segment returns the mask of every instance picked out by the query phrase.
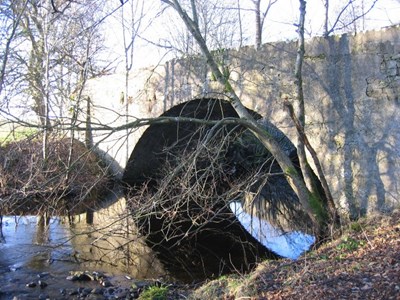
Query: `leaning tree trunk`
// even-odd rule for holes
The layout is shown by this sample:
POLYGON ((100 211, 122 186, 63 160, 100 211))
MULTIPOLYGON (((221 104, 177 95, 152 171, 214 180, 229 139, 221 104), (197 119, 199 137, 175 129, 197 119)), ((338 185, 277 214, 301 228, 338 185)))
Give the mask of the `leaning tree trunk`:
POLYGON ((231 104, 240 118, 247 120, 247 126, 260 141, 276 159, 283 171, 291 187, 297 195, 304 210, 313 222, 318 236, 323 234, 323 221, 318 216, 318 211, 311 204, 313 201, 313 196, 306 186, 301 176, 296 170, 292 162, 288 156, 279 146, 275 139, 264 130, 249 113, 242 103, 238 96, 233 89, 227 77, 223 75, 208 48, 196 22, 192 20, 182 8, 177 0, 161 0, 165 3, 173 7, 178 13, 186 25, 188 29, 197 41, 217 81, 225 87, 231 104))

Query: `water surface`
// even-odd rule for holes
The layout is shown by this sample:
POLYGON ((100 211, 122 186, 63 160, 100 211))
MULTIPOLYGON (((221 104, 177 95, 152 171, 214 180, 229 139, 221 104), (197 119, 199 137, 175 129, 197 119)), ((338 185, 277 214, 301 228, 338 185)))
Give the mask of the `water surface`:
POLYGON ((100 286, 98 282, 74 282, 66 280, 70 271, 93 271, 105 273, 115 285, 130 286, 131 279, 156 278, 160 275, 155 264, 152 269, 152 260, 148 257, 133 257, 133 254, 127 256, 133 261, 141 261, 139 265, 130 264, 130 270, 121 260, 120 264, 115 258, 123 256, 125 252, 123 248, 119 250, 113 249, 115 241, 109 236, 103 241, 101 230, 97 232, 93 226, 84 223, 76 224, 72 227, 56 218, 51 219, 48 227, 37 225, 37 217, 31 216, 18 217, 8 216, 3 218, 2 238, 0 244, 0 299, 12 299, 16 296, 22 299, 38 299, 41 294, 47 295, 52 299, 63 299, 59 289, 65 289, 71 291, 81 286, 92 288, 100 286), (44 281, 49 285, 42 289, 40 287, 30 288, 25 285, 30 282, 38 282, 38 280, 44 281), (107 253, 113 256, 107 258, 107 253), (124 277, 129 274, 129 278, 124 277), (143 259, 146 263, 141 262, 143 259))

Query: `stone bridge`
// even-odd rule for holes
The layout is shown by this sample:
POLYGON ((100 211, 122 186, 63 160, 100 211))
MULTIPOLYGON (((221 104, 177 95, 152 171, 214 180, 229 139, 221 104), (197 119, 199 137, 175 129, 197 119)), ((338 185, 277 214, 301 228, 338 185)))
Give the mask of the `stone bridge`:
MULTIPOLYGON (((400 167, 400 26, 380 30, 325 38, 317 37, 307 41, 303 75, 306 109, 306 133, 317 152, 338 208, 355 216, 378 211, 387 212, 400 205, 400 187, 398 182, 400 167)), ((166 135, 173 135, 171 128, 152 125, 148 128, 129 128, 124 126, 139 119, 158 117, 163 114, 171 116, 178 115, 185 103, 194 99, 224 99, 224 88, 217 84, 203 57, 194 56, 173 60, 152 68, 138 70, 130 74, 127 90, 123 73, 91 80, 87 89, 85 98, 91 107, 91 126, 96 149, 113 167, 114 174, 132 184, 141 181, 142 171, 157 166, 155 159, 166 135), (121 130, 108 130, 112 127, 121 130)), ((295 99, 294 68, 297 47, 296 42, 279 42, 264 45, 258 52, 250 46, 236 50, 219 50, 213 52, 219 62, 226 67, 235 89, 246 107, 274 125, 295 144, 296 136, 295 128, 283 106, 283 100, 295 99)), ((216 223, 210 222, 203 233, 179 243, 174 240, 161 244, 161 237, 150 232, 148 242, 164 260, 167 268, 178 274, 186 274, 188 269, 197 271, 205 262, 209 267, 207 276, 220 271, 221 262, 231 270, 241 269, 253 264, 261 256, 274 257, 274 253, 263 247, 243 230, 230 211, 222 211, 226 218, 218 221, 219 232, 215 233, 216 223), (230 259, 240 255, 248 264, 242 265, 243 261, 230 259), (241 252, 243 244, 249 246, 241 252), (172 248, 171 243, 180 246, 172 248)), ((149 221, 157 228, 161 224, 157 218, 149 221)), ((124 198, 114 204, 124 208, 124 198)), ((104 213, 104 218, 110 221, 110 214, 104 213)), ((81 114, 82 122, 86 122, 87 116, 81 114)), ((280 180, 278 189, 284 189, 280 180)), ((191 224, 182 224, 190 229, 191 224)))
MULTIPOLYGON (((334 197, 339 208, 349 209, 356 215, 376 211, 389 211, 400 203, 399 182, 400 169, 400 26, 394 26, 380 30, 334 36, 327 38, 317 37, 307 41, 303 73, 306 108, 306 130, 313 146, 317 151, 334 197)), ((193 56, 169 61, 162 65, 132 72, 129 77, 128 93, 125 87, 125 75, 117 74, 92 80, 85 94, 92 104, 92 128, 99 124, 113 126, 122 126, 139 118, 155 118, 178 104, 197 98, 213 98, 224 99, 223 88, 216 83, 202 56, 193 56)), ((213 53, 228 69, 236 91, 246 106, 274 124, 294 142, 296 138, 295 129, 282 104, 283 100, 295 98, 295 89, 293 73, 296 54, 296 42, 266 43, 258 52, 252 47, 245 47, 238 50, 218 50, 213 53)), ((98 148, 113 163, 115 174, 121 178, 130 156, 145 128, 131 128, 119 131, 93 131, 98 148)))

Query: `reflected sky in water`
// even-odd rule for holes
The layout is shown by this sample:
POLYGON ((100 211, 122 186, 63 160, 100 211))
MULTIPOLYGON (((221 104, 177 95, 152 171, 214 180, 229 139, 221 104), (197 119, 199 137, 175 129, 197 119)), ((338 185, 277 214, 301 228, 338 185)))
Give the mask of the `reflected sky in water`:
POLYGON ((238 201, 234 201, 230 203, 230 207, 246 230, 254 237, 269 249, 284 257, 292 259, 296 259, 304 252, 308 250, 315 241, 315 237, 298 231, 284 232, 274 227, 268 222, 255 216, 252 216, 243 211, 242 203, 238 201))
POLYGON ((7 271, 48 272, 60 274, 67 273, 72 270, 90 270, 106 272, 111 275, 121 275, 127 273, 138 279, 155 278, 165 273, 151 251, 144 245, 143 241, 132 234, 127 238, 123 238, 121 231, 126 225, 126 220, 122 219, 118 222, 113 222, 113 227, 107 226, 103 223, 98 227, 81 222, 77 222, 71 226, 62 222, 59 218, 51 218, 49 227, 37 225, 37 216, 25 216, 21 217, 7 216, 3 218, 3 238, 0 242, 0 270, 7 271))
POLYGON ((73 249, 69 241, 70 235, 67 229, 56 219, 51 219, 49 227, 41 226, 37 226, 37 218, 34 216, 29 216, 17 217, 11 216, 3 218, 3 239, 0 245, 0 251, 4 254, 0 258, 0 263, 7 266, 12 270, 16 270, 24 266, 34 269, 47 271, 52 269, 52 263, 56 260, 62 260, 64 264, 60 271, 64 271, 70 268, 70 264, 73 263, 71 255, 73 249))

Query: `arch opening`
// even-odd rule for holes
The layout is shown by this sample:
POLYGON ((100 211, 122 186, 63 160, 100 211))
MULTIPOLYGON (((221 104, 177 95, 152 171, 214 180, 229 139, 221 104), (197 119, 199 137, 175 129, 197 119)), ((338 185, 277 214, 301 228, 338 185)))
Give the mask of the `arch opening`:
MULTIPOLYGON (((306 230, 310 220, 301 212, 297 197, 288 184, 279 166, 271 155, 247 129, 235 124, 221 125, 184 122, 152 125, 145 131, 132 152, 123 176, 129 205, 139 230, 171 275, 177 279, 185 281, 199 280, 227 273, 240 271, 245 272, 251 270, 259 260, 267 258, 275 259, 282 257, 258 240, 245 228, 232 208, 232 203, 240 202, 247 213, 272 222, 284 231, 295 229, 306 230)), ((186 117, 207 120, 220 120, 227 117, 238 117, 233 108, 227 101, 216 99, 196 99, 171 108, 161 116, 186 117)), ((296 149, 287 137, 273 125, 254 112, 250 111, 269 133, 274 136, 297 166, 297 158, 296 149)))

